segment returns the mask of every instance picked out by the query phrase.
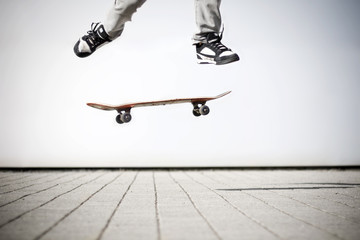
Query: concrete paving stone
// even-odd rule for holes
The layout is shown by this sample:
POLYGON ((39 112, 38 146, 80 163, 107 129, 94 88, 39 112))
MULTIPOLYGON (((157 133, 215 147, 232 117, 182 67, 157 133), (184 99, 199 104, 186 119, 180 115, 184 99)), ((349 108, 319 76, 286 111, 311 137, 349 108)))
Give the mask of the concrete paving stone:
POLYGON ((345 189, 339 189, 337 192, 337 193, 354 199, 359 201, 360 199, 360 188, 349 188, 345 189))
POLYGON ((56 181, 58 179, 67 175, 69 175, 69 173, 59 172, 57 173, 51 174, 47 174, 37 178, 31 179, 27 179, 22 182, 15 184, 11 184, 0 188, 0 195, 2 194, 6 194, 11 193, 17 191, 25 190, 28 188, 41 184, 48 182, 56 181))
POLYGON ((319 210, 333 215, 342 218, 351 222, 360 224, 360 210, 352 208, 343 204, 330 200, 332 196, 328 196, 328 198, 319 197, 319 193, 323 190, 320 189, 314 193, 313 190, 308 190, 286 191, 273 191, 279 194, 290 198, 303 203, 309 206, 319 210))
POLYGON ((6 205, 27 197, 34 194, 40 193, 40 192, 48 190, 52 188, 84 176, 87 174, 83 173, 78 172, 80 173, 68 174, 69 173, 58 176, 54 174, 54 177, 50 179, 46 179, 46 181, 38 182, 34 184, 31 184, 31 186, 21 189, 14 188, 13 191, 8 192, 0 194, 0 207, 2 207, 6 205))
MULTIPOLYGON (((294 203, 300 208, 296 209, 293 209, 294 216, 304 219, 311 223, 328 231, 337 236, 347 239, 355 239, 359 236, 358 223, 350 222, 342 217, 336 217, 328 213, 335 211, 338 204, 336 203, 333 204, 329 203, 327 207, 328 211, 323 211, 315 208, 310 204, 315 202, 308 202, 308 204, 300 201, 303 206, 298 205, 299 202, 294 203)), ((356 182, 359 178, 359 174, 355 174, 354 170, 350 172, 349 176, 342 171, 311 171, 306 171, 298 172, 299 174, 295 174, 297 172, 289 171, 284 171, 283 177, 290 179, 289 181, 283 180, 284 184, 305 183, 317 183, 318 185, 308 191, 313 191, 313 193, 322 191, 323 183, 328 184, 356 182), (306 178, 302 180, 300 176, 306 178)), ((301 190, 301 186, 308 187, 300 184, 300 189, 288 191, 273 190, 266 193, 268 194, 261 194, 263 197, 267 195, 267 198, 272 200, 277 199, 275 195, 270 196, 269 192, 277 193, 277 195, 281 194, 285 196, 290 193, 297 194, 306 190, 301 190)), ((270 174, 265 175, 269 183, 282 177, 270 172, 270 174)), ((358 215, 356 212, 351 214, 351 216, 345 216, 348 218, 358 219, 358 215)), ((352 186, 353 192, 359 192, 359 188, 352 186)), ((342 189, 335 186, 333 191, 342 191, 342 189)), ((292 201, 283 201, 284 206, 283 208, 287 206, 287 203, 292 201)), ((252 174, 251 177, 261 177, 256 175, 252 174)), ((256 194, 260 194, 260 192, 256 192, 256 194)), ((293 199, 287 197, 291 200, 295 200, 293 199)), ((306 199, 306 196, 302 197, 306 199)))
MULTIPOLYGON (((25 236, 27 240, 31 236, 30 232, 36 234, 38 227, 44 225, 43 221, 47 222, 49 218, 56 218, 60 211, 61 215, 61 208, 55 205, 53 209, 49 209, 44 211, 42 209, 37 210, 51 203, 60 197, 66 195, 101 176, 107 173, 101 172, 90 173, 85 179, 80 179, 62 185, 56 188, 50 189, 49 191, 40 193, 35 196, 30 196, 21 201, 18 201, 0 208, 0 238, 5 237, 4 239, 19 239, 25 236), (43 216, 38 220, 33 220, 35 210, 42 211, 43 216), (36 225, 31 224, 36 221, 36 225), (30 228, 27 226, 33 226, 30 228)), ((66 202, 65 198, 61 198, 64 204, 66 202)))
POLYGON ((6 171, 0 170, 0 181, 5 180, 12 176, 18 176, 17 174, 19 173, 11 171, 6 171))
POLYGON ((120 172, 115 175, 114 181, 109 184, 85 202, 77 209, 65 218, 61 219, 62 220, 41 238, 44 239, 62 239, 62 233, 67 232, 69 233, 68 240, 75 239, 97 239, 105 227, 107 222, 110 218, 117 205, 126 191, 132 180, 135 174, 131 172, 120 172))
POLYGON ((271 205, 276 207, 301 220, 321 229, 338 237, 345 239, 354 239, 353 236, 359 236, 360 232, 358 228, 358 224, 355 224, 333 215, 327 213, 304 204, 287 197, 280 197, 283 196, 271 191, 257 191, 248 193, 266 202, 271 205))
POLYGON ((333 189, 329 190, 330 189, 324 189, 323 191, 319 191, 318 194, 319 197, 328 199, 328 200, 340 203, 355 209, 360 210, 360 199, 356 199, 350 196, 349 196, 342 194, 341 195, 341 190, 336 190, 334 191, 333 189))
POLYGON ((211 178, 205 179, 201 179, 202 176, 193 176, 205 185, 209 185, 211 179, 218 184, 213 184, 213 187, 216 192, 222 196, 247 215, 278 236, 283 239, 306 239, 306 237, 310 235, 315 239, 337 239, 337 238, 325 232, 320 230, 313 226, 305 223, 287 214, 280 209, 276 208, 257 198, 247 193, 247 191, 232 191, 220 190, 223 189, 230 189, 231 184, 238 186, 236 183, 236 179, 229 180, 217 175, 213 173, 207 175, 212 177, 211 178), (298 231, 300 227, 302 231, 298 231))
POLYGON ((31 172, 28 171, 26 172, 12 171, 0 170, 0 176, 4 176, 3 177, 2 181, 0 178, 2 184, 0 185, 3 185, 3 183, 6 183, 10 181, 14 181, 16 180, 25 178, 36 175, 38 172, 33 171, 31 172))
POLYGON ((158 238, 155 203, 155 196, 153 179, 151 172, 142 172, 137 174, 135 179, 121 203, 116 210, 109 224, 104 231, 101 239, 115 239, 119 236, 122 236, 126 239, 156 239, 158 238))
POLYGON ((217 239, 217 238, 203 219, 194 207, 186 194, 176 182, 171 177, 169 172, 156 172, 154 176, 156 184, 160 231, 161 239, 217 239))
POLYGON ((28 214, 26 214, 19 219, 8 224, 4 228, 4 232, 7 233, 6 239, 18 239, 26 233, 26 239, 38 239, 54 226, 60 220, 93 194, 106 183, 114 179, 116 173, 106 173, 90 180, 82 185, 66 193, 40 207, 33 210, 28 214), (29 231, 23 227, 31 224, 34 220, 37 224, 29 231))
POLYGON ((1 192, 8 191, 6 190, 10 187, 12 187, 12 189, 16 187, 19 188, 23 185, 36 180, 42 179, 51 175, 51 174, 44 172, 37 172, 35 173, 31 173, 14 179, 1 181, 0 186, 1 192))
POLYGON ((276 239, 279 237, 262 225, 250 218, 241 211, 235 208, 220 196, 203 185, 196 182, 184 173, 178 173, 173 176, 183 187, 189 194, 200 211, 212 227, 216 232, 220 239, 237 239, 241 238, 252 239, 256 239, 260 238, 265 239, 276 239), (257 232, 257 236, 254 236, 253 232, 257 232))
POLYGON ((201 170, 95 170, 64 170, 18 171, 0 170, 0 200, 0 239, 125 239, 310 239, 360 239, 360 169, 341 170, 336 169, 296 170, 289 169, 265 170, 223 170, 219 169, 201 170))

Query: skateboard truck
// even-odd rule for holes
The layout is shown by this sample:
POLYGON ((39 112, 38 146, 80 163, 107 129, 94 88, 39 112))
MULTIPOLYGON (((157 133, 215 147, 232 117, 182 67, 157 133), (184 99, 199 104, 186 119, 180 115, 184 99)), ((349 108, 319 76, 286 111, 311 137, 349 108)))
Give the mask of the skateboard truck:
POLYGON ((195 103, 194 101, 193 105, 194 109, 193 110, 193 115, 197 117, 202 116, 200 115, 205 115, 209 114, 210 110, 210 109, 206 104, 205 106, 206 102, 199 103, 195 103))
POLYGON ((118 110, 118 114, 119 113, 116 117, 116 122, 120 124, 127 123, 131 121, 132 117, 130 113, 130 109, 131 111, 130 107, 129 109, 123 110, 118 110))

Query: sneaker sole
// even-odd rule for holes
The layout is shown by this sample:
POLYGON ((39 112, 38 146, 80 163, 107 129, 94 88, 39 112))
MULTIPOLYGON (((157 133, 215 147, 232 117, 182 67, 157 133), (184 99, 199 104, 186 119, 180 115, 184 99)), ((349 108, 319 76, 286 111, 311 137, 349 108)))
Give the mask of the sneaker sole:
POLYGON ((232 56, 231 56, 216 62, 216 65, 222 65, 230 63, 237 61, 241 60, 240 59, 238 55, 236 54, 232 56))
POLYGON ((198 55, 197 63, 200 64, 209 64, 222 65, 237 61, 241 60, 237 54, 234 55, 230 56, 223 59, 218 60, 220 61, 215 61, 214 59, 206 58, 198 58, 202 56, 200 55, 198 55))

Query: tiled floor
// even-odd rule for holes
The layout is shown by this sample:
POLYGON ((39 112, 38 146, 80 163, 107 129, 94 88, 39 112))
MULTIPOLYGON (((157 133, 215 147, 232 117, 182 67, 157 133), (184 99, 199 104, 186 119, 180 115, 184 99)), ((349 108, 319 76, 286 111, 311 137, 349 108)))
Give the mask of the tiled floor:
POLYGON ((215 170, 68 170, 16 171, 0 170, 0 239, 172 239, 360 239, 360 169, 344 170, 327 169, 321 170, 215 170))

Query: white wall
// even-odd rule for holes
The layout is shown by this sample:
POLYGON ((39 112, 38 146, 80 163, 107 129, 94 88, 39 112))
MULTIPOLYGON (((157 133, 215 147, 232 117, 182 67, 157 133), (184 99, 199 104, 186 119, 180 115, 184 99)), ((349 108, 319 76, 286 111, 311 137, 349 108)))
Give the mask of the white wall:
POLYGON ((148 0, 127 26, 122 37, 86 59, 79 59, 72 52, 73 44, 89 29, 91 21, 102 21, 113 1, 93 0, 64 1, 38 0, 0 1, 1 36, 0 41, 0 98, 1 106, 0 129, 0 167, 107 166, 256 166, 345 165, 360 164, 360 27, 360 2, 356 0, 310 0, 296 1, 280 0, 222 1, 222 11, 225 29, 223 42, 239 54, 242 61, 224 66, 197 65, 191 39, 195 27, 193 1, 148 0), (119 126, 115 121, 116 113, 97 110, 86 106, 86 102, 101 102, 114 104, 132 101, 215 95, 231 89, 231 95, 209 103, 211 112, 207 117, 194 118, 191 104, 132 109, 133 120, 128 124, 119 126))

